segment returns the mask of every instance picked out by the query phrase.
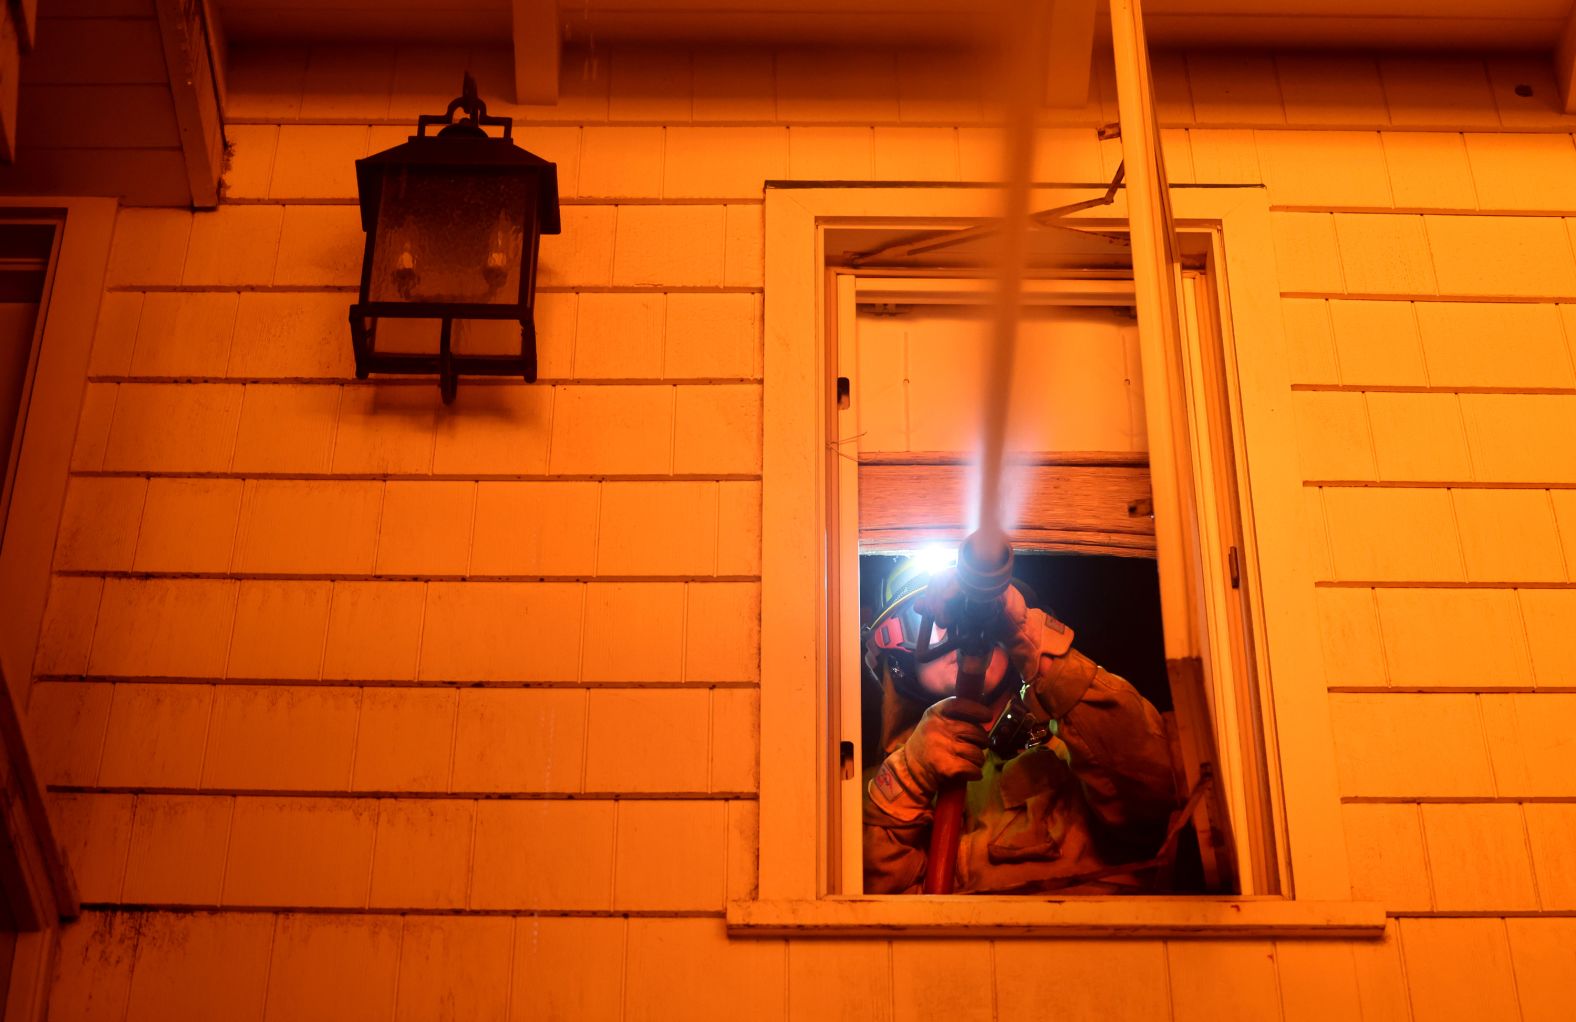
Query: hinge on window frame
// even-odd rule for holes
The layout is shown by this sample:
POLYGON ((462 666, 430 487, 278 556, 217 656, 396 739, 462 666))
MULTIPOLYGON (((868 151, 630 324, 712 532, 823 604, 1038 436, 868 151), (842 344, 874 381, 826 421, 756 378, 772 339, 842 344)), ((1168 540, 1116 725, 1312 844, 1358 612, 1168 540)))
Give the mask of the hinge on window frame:
POLYGON ((1240 576, 1239 555, 1238 548, 1234 545, 1229 548, 1228 555, 1228 561, 1230 584, 1233 589, 1240 589, 1240 576))

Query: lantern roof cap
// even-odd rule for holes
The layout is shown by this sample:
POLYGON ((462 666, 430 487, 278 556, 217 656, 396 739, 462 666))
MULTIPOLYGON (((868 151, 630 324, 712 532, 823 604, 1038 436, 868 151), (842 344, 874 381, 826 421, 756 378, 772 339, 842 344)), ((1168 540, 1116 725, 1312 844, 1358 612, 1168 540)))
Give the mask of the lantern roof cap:
POLYGON ((531 177, 537 182, 541 234, 557 234, 561 232, 556 170, 556 165, 514 144, 511 139, 486 136, 451 135, 446 137, 413 135, 405 143, 355 161, 363 230, 372 231, 380 203, 382 182, 386 171, 401 167, 431 169, 452 168, 456 171, 531 177))

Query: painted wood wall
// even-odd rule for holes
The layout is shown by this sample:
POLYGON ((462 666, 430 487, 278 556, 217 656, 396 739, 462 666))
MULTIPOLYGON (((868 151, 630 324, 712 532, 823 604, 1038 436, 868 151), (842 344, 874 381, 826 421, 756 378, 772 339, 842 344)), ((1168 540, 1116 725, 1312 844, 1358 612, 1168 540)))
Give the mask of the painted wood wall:
MULTIPOLYGON (((51 1019, 199 1019, 893 1018, 1454 1019, 1564 1018, 1576 962, 1576 420, 1576 254, 1576 149, 1544 61, 1174 54, 1157 61, 1172 180, 1268 186, 1289 345, 1314 559, 1355 895, 1384 901, 1396 916, 1384 941, 727 941, 720 909, 754 883, 763 179, 982 179, 993 157, 970 67, 916 53, 570 52, 558 108, 511 108, 505 53, 330 49, 238 51, 230 68, 228 201, 215 213, 130 209, 120 215, 29 716, 88 912, 63 932, 51 1019), (468 63, 494 111, 522 118, 521 143, 559 164, 565 234, 544 243, 541 385, 464 384, 450 410, 430 384, 353 381, 345 313, 361 257, 351 160, 404 138, 417 113, 443 108, 468 63)), ((1098 73, 1091 104, 1051 131, 1045 178, 1104 181, 1120 155, 1093 132, 1116 115, 1108 74, 1098 73)))

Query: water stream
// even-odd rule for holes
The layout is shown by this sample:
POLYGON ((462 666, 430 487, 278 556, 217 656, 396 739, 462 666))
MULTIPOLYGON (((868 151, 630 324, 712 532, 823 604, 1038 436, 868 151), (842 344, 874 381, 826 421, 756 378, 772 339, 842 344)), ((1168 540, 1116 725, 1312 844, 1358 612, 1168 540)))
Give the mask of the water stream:
POLYGON ((985 416, 979 464, 976 527, 983 532, 1001 534, 1013 523, 1006 521, 1003 490, 1006 427, 1009 420, 1012 380, 1025 272, 1028 261, 1032 185, 1038 115, 1046 83, 1051 0, 1010 0, 999 7, 998 21, 1003 32, 998 90, 999 108, 1003 111, 1002 222, 996 237, 996 295, 987 361, 983 407, 985 416))

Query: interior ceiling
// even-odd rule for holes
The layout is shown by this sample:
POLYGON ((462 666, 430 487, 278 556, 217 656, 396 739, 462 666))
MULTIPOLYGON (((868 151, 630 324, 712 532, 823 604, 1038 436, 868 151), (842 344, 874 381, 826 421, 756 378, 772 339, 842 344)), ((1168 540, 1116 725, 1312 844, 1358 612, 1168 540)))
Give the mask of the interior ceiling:
MULTIPOLYGON (((1284 48, 1452 49, 1545 51, 1553 49, 1572 6, 1571 0, 1336 0, 1150 0, 1143 6, 1151 42, 1160 46, 1246 46, 1284 48)), ((954 45, 977 35, 982 23, 979 0, 772 0, 767 5, 746 0, 559 0, 564 35, 570 43, 954 45)), ((213 0, 224 29, 232 41, 413 40, 510 43, 511 0, 213 0)))
MULTIPOLYGON (((997 266, 996 238, 973 225, 861 226, 829 228, 823 237, 828 265, 922 270, 973 267, 989 270, 997 266)), ((1029 233, 1026 266, 1053 274, 1061 270, 1131 270, 1131 249, 1125 231, 1106 234, 1091 228, 1040 226, 1029 233)))

